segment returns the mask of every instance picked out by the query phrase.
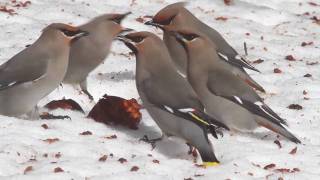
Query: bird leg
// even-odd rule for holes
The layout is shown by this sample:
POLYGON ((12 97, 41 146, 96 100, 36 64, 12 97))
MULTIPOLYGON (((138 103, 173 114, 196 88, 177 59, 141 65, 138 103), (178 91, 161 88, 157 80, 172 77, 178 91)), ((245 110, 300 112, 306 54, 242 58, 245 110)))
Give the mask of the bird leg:
POLYGON ((86 94, 91 101, 95 100, 94 99, 92 95, 88 92, 87 87, 87 80, 85 80, 81 82, 80 85, 81 91, 86 94))
POLYGON ((86 90, 82 90, 82 92, 86 94, 91 101, 95 100, 94 99, 92 95, 86 90))
POLYGON ((65 119, 70 119, 70 120, 72 119, 68 116, 58 115, 54 115, 46 112, 40 115, 40 119, 46 120, 59 119, 59 120, 62 119, 62 120, 65 119))
POLYGON ((156 146, 156 142, 162 140, 164 136, 162 135, 161 137, 152 139, 149 139, 147 135, 145 135, 139 140, 142 141, 143 141, 147 143, 151 144, 153 150, 156 146))
POLYGON ((32 109, 32 111, 22 116, 21 117, 21 118, 26 119, 36 120, 39 119, 39 115, 40 117, 37 105, 32 109))
POLYGON ((196 158, 197 156, 197 152, 196 148, 191 145, 190 143, 186 142, 186 145, 189 147, 188 154, 191 155, 196 158))

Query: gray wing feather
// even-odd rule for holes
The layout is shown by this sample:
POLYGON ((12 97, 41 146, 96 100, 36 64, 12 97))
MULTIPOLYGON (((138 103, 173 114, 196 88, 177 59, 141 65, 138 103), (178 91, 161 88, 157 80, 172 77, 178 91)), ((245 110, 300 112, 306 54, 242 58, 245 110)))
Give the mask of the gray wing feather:
POLYGON ((25 49, 0 66, 0 89, 4 89, 19 84, 35 80, 45 75, 47 68, 48 63, 48 59, 46 55, 42 54, 37 54, 32 51, 31 47, 25 49))
POLYGON ((209 74, 208 87, 211 93, 229 100, 243 107, 252 113, 263 117, 271 121, 276 124, 282 124, 286 125, 287 124, 285 120, 281 118, 265 104, 264 104, 262 99, 258 96, 254 90, 253 90, 241 80, 229 73, 222 71, 216 71, 209 74))
POLYGON ((193 108, 202 109, 204 108, 191 87, 183 77, 176 78, 175 75, 167 78, 165 77, 158 78, 154 77, 155 78, 145 80, 141 85, 144 92, 150 102, 154 104, 163 105, 178 109, 185 108, 193 108))
POLYGON ((262 101, 262 99, 258 96, 256 92, 238 77, 224 70, 218 70, 210 72, 209 71, 209 76, 207 84, 209 90, 213 93, 220 96, 228 96, 233 97, 231 96, 236 96, 251 102, 262 101))

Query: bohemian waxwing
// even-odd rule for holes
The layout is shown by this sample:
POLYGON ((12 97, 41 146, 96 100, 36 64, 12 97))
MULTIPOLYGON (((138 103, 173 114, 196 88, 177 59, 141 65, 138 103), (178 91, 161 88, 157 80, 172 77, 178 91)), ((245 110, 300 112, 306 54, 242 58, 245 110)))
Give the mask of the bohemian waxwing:
POLYGON ((149 32, 137 32, 117 37, 122 41, 135 53, 137 61, 136 66, 136 86, 144 106, 151 116, 155 121, 165 135, 169 136, 173 135, 182 138, 198 149, 198 150, 205 165, 214 165, 219 162, 216 158, 211 144, 207 135, 208 131, 212 133, 216 138, 215 128, 220 127, 228 129, 225 125, 219 122, 205 114, 203 106, 190 85, 177 71, 170 58, 169 52, 161 39, 155 35, 149 32))
POLYGON ((88 33, 76 27, 59 23, 55 23, 46 27, 43 31, 41 36, 31 45, 0 66, 0 114, 8 116, 13 116, 18 117, 22 115, 28 115, 32 119, 38 118, 40 115, 33 111, 39 101, 57 87, 62 81, 66 73, 68 64, 70 48, 71 45, 83 36, 87 35, 88 33))
POLYGON ((243 131, 250 131, 260 126, 262 126, 282 135, 295 143, 301 143, 297 138, 284 127, 288 125, 285 120, 281 118, 264 103, 262 99, 258 96, 254 90, 238 77, 233 74, 227 69, 225 65, 227 62, 219 60, 221 58, 218 54, 217 47, 208 37, 201 35, 189 30, 183 30, 185 31, 171 32, 183 46, 185 48, 188 55, 188 59, 187 78, 193 88, 204 105, 207 113, 215 117, 230 128, 233 129, 243 131))
POLYGON ((90 33, 90 35, 81 39, 72 45, 70 53, 70 59, 69 61, 68 70, 63 82, 75 85, 80 84, 81 89, 92 101, 93 99, 92 95, 88 92, 87 87, 87 75, 91 72, 102 63, 109 53, 111 45, 113 40, 120 32, 130 30, 126 28, 123 28, 120 24, 123 19, 128 15, 132 13, 130 12, 123 14, 105 14, 97 17, 85 24, 78 27, 90 33))
POLYGON ((227 42, 222 36, 221 34, 198 19, 189 11, 184 7, 186 3, 184 2, 180 2, 169 5, 161 10, 154 16, 152 20, 145 23, 147 25, 152 25, 160 28, 164 30, 163 39, 169 50, 171 56, 174 62, 178 69, 182 74, 186 74, 187 62, 187 57, 186 53, 181 45, 177 42, 175 38, 170 35, 163 27, 170 26, 170 29, 175 31, 187 28, 191 29, 195 32, 200 32, 206 34, 217 46, 217 52, 220 57, 220 59, 225 61, 232 65, 228 68, 231 72, 240 77, 249 84, 249 85, 262 92, 266 92, 263 87, 253 80, 243 68, 247 68, 259 72, 259 71, 247 62, 244 57, 240 56, 227 42))

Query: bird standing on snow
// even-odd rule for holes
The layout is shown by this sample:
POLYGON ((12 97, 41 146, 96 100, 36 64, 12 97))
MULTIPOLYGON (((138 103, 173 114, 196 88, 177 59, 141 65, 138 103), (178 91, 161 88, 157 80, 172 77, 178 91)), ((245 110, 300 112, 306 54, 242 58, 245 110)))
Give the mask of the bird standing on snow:
POLYGON ((192 30, 195 32, 199 32, 203 33, 209 37, 217 46, 217 52, 221 59, 231 64, 228 69, 233 73, 238 76, 239 76, 251 86, 260 91, 265 92, 262 86, 261 86, 250 77, 244 69, 245 68, 253 70, 259 72, 259 71, 251 65, 232 48, 226 41, 221 34, 198 19, 189 11, 184 7, 186 3, 184 2, 180 2, 169 5, 161 10, 155 15, 151 21, 146 22, 147 25, 151 25, 159 27, 164 30, 163 39, 169 50, 171 56, 174 62, 178 69, 182 74, 186 74, 187 64, 187 56, 185 51, 183 48, 170 33, 166 31, 164 27, 170 26, 171 30, 175 30, 175 31, 187 28, 192 30))
POLYGON ((89 22, 78 27, 90 33, 90 35, 86 37, 81 39, 72 45, 70 53, 70 57, 67 74, 66 75, 63 82, 71 84, 80 84, 81 89, 92 101, 93 99, 92 95, 88 92, 87 87, 87 78, 88 74, 101 64, 106 57, 109 53, 112 41, 120 32, 126 30, 130 30, 124 28, 120 25, 121 21, 128 15, 132 13, 130 12, 123 14, 106 14, 99 16, 95 18, 89 22))
POLYGON ((83 31, 78 28, 68 25, 59 23, 55 23, 46 27, 43 31, 42 35, 33 44, 22 51, 0 66, 0 114, 8 116, 20 116, 29 113, 29 118, 33 119, 38 117, 37 112, 32 111, 39 101, 60 85, 63 79, 67 70, 70 48, 70 44, 74 43, 81 37, 87 35, 87 32, 83 31))
POLYGON ((169 136, 173 135, 184 139, 197 148, 205 165, 215 165, 219 162, 216 158, 207 134, 209 130, 216 138, 215 127, 222 127, 229 129, 223 124, 210 117, 203 112, 203 106, 192 89, 187 80, 178 74, 170 59, 170 56, 168 51, 162 40, 152 33, 146 32, 138 32, 125 35, 126 36, 119 36, 119 40, 123 41, 135 54, 137 59, 136 68, 136 84, 138 92, 142 100, 144 106, 158 125, 164 134, 169 136))
POLYGON ((226 67, 226 61, 221 61, 217 51, 217 47, 210 39, 206 37, 187 30, 188 31, 171 32, 177 39, 185 49, 188 55, 188 61, 187 76, 188 80, 204 105, 208 113, 209 114, 215 117, 230 128, 233 129, 249 131, 255 129, 260 125, 282 135, 295 143, 301 143, 297 138, 285 128, 286 121, 281 118, 266 105, 261 98, 257 95, 255 91, 233 74, 226 67))

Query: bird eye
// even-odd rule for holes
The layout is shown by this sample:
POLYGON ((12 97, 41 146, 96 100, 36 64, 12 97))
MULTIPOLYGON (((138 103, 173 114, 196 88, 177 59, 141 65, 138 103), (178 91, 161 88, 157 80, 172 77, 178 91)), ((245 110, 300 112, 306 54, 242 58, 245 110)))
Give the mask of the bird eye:
POLYGON ((74 31, 70 31, 66 29, 60 29, 61 32, 65 35, 69 37, 71 37, 75 35, 75 32, 74 31))
POLYGON ((120 24, 122 19, 122 17, 117 17, 110 19, 110 20, 118 24, 120 24))
POLYGON ((191 41, 196 38, 199 37, 198 35, 194 34, 185 34, 184 37, 186 39, 189 41, 191 41))
POLYGON ((143 41, 144 38, 140 36, 132 38, 131 37, 132 41, 133 41, 137 43, 141 43, 139 42, 143 41))

